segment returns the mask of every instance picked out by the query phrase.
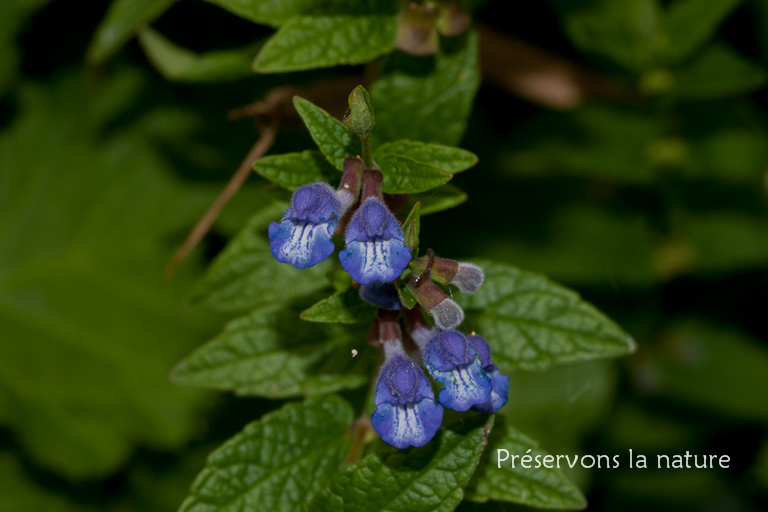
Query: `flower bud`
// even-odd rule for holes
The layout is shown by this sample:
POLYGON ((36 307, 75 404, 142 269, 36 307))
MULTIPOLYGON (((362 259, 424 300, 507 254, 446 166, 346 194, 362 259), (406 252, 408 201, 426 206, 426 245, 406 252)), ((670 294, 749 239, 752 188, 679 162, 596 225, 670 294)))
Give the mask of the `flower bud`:
POLYGON ((435 24, 439 13, 433 3, 422 5, 412 1, 401 13, 398 22, 398 30, 395 45, 398 49, 415 56, 423 56, 435 54, 438 50, 439 44, 439 37, 435 24))
POLYGON ((340 203, 341 208, 340 217, 354 204, 360 192, 362 175, 365 165, 362 159, 354 157, 346 157, 343 163, 343 173, 341 181, 336 192, 336 196, 340 203))
MULTIPOLYGON (((443 284, 450 284, 456 286, 462 293, 472 294, 476 293, 484 281, 484 272, 481 267, 472 263, 464 262, 458 262, 442 258, 434 257, 430 269, 433 280, 443 284)), ((415 258, 411 263, 411 268, 417 272, 423 272, 429 264, 429 257, 415 258)))
POLYGON ((369 94, 364 87, 358 85, 351 93, 348 100, 349 106, 349 112, 342 123, 353 133, 361 135, 367 135, 373 128, 375 124, 374 112, 371 103, 369 94))
POLYGON ((448 298, 442 290, 435 284, 431 280, 431 275, 429 270, 427 270, 419 275, 411 275, 406 285, 421 306, 428 311, 433 318, 437 327, 444 330, 453 329, 459 326, 464 318, 464 313, 461 307, 452 300, 448 298))

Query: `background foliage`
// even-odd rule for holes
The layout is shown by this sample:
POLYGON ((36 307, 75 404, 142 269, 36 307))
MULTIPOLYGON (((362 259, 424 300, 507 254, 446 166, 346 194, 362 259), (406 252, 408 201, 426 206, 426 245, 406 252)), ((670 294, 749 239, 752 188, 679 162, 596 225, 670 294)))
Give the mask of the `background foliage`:
MULTIPOLYGON (((371 88, 382 160, 414 149, 383 144, 405 138, 463 147, 480 156, 478 164, 439 189, 422 193, 421 244, 457 258, 485 257, 505 266, 489 268, 502 284, 545 289, 569 304, 570 292, 527 272, 534 271, 576 289, 631 334, 640 349, 630 358, 551 365, 547 359, 521 363, 525 348, 506 343, 496 357, 511 369, 510 403, 491 420, 482 416, 447 429, 428 454, 468 484, 464 496, 447 493, 439 503, 462 510, 512 510, 504 493, 520 495, 486 458, 494 447, 531 447, 551 453, 670 453, 729 454, 733 463, 728 471, 566 470, 595 510, 763 510, 768 502, 768 332, 764 320, 768 254, 768 123, 764 86, 768 77, 768 4, 763 0, 610 0, 530 2, 509 16, 503 1, 467 2, 480 26, 459 37, 442 39, 437 57, 416 58, 394 50, 398 10, 391 1, 279 3, 220 0, 81 2, 13 0, 0 3, 0 437, 0 510, 176 510, 199 510, 206 502, 205 481, 231 481, 229 457, 249 436, 276 440, 268 446, 288 446, 285 436, 307 440, 278 456, 312 470, 347 453, 345 430, 377 361, 361 326, 299 323, 289 320, 324 296, 327 265, 302 273, 274 264, 254 228, 279 216, 286 193, 263 178, 292 190, 301 183, 285 171, 300 163, 314 178, 335 174, 332 164, 357 151, 345 131, 321 141, 287 108, 273 149, 173 280, 161 281, 162 268, 259 136, 249 120, 226 121, 225 113, 287 84, 340 119, 352 86, 378 76, 371 88), (547 50, 527 74, 524 61, 498 61, 509 52, 490 35, 492 29, 547 50), (351 27, 338 52, 318 50, 341 27, 351 27), (245 399, 179 386, 166 378, 173 366, 173 381, 251 396, 245 399), (534 81, 534 96, 512 78, 498 79, 509 68, 534 81), (496 424, 485 455, 476 452, 486 421, 496 424), (341 398, 282 404, 287 399, 334 392, 341 398), (546 72, 562 61, 587 75, 546 72), (249 334, 248 360, 231 360, 249 334), (281 428, 290 417, 314 436, 281 428), (188 499, 189 486, 216 450, 188 499), (541 90, 572 91, 578 94, 541 96, 541 90), (289 344, 311 331, 312 344, 289 344), (270 386, 253 375, 274 371, 270 386), (505 276, 509 264, 526 270, 505 276), (474 478, 465 468, 480 461, 474 478), (291 314, 274 303, 291 303, 291 314)), ((395 453, 302 490, 318 509, 332 507, 350 487, 370 486, 366 475, 404 487, 393 467, 411 471, 433 488, 435 474, 395 453)), ((503 338, 511 329, 479 311, 491 289, 462 303, 485 336, 503 338)), ((549 506, 579 507, 581 494, 566 479, 543 483, 554 489, 549 506)), ((275 499, 291 511, 293 503, 258 486, 230 492, 254 503, 275 499)), ((392 193, 415 184, 395 178, 384 184, 392 193)), ((424 191, 445 178, 430 170, 424 191)), ((277 458, 260 461, 268 473, 277 458)))

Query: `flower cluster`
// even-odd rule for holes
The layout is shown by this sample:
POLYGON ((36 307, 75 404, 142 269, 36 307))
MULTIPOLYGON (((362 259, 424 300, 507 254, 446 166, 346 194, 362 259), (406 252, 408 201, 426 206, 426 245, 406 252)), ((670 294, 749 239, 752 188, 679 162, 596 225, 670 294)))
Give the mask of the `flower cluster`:
POLYGON ((322 182, 305 185, 295 191, 290 206, 279 223, 273 222, 269 227, 270 248, 276 259, 300 269, 311 267, 327 259, 334 251, 333 235, 344 228, 345 248, 339 252, 340 265, 353 279, 361 299, 379 308, 378 318, 372 326, 372 343, 382 347, 385 355, 377 380, 371 423, 384 441, 398 448, 423 446, 434 437, 441 424, 445 407, 458 411, 476 410, 487 413, 495 412, 507 402, 508 380, 493 363, 488 342, 474 333, 468 336, 457 330, 464 319, 463 309, 442 290, 444 286, 454 286, 463 293, 474 294, 484 282, 484 272, 476 265, 435 257, 431 249, 422 257, 414 257, 414 247, 407 246, 402 226, 388 206, 381 189, 382 175, 380 171, 366 168, 360 158, 347 158, 344 163, 344 174, 337 190, 322 182), (405 323, 413 348, 410 356, 404 348, 401 321, 405 323), (427 374, 442 386, 436 397, 427 374), (429 326, 421 312, 422 308, 432 316, 435 326, 429 326))

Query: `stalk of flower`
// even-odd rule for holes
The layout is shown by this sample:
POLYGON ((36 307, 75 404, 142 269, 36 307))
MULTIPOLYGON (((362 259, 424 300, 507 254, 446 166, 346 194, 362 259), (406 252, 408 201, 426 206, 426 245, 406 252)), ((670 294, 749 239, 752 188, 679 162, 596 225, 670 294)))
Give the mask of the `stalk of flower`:
POLYGON ((476 404, 472 408, 480 412, 491 413, 495 412, 508 402, 509 377, 502 374, 492 360, 491 353, 491 349, 486 339, 478 335, 473 332, 468 339, 477 352, 482 363, 483 370, 491 380, 493 388, 489 400, 483 404, 476 404))
POLYGON ((375 281, 390 282, 398 278, 408 265, 411 259, 411 248, 404 246, 404 235, 399 223, 382 200, 381 186, 382 176, 379 170, 366 169, 363 173, 363 188, 360 208, 355 213, 351 219, 345 235, 346 248, 339 253, 342 267, 360 284, 367 285, 375 281))
POLYGON ((441 425, 443 414, 443 407, 435 401, 431 385, 421 369, 406 353, 403 347, 397 312, 380 315, 379 324, 385 360, 379 371, 374 400, 376 408, 371 417, 372 426, 385 442, 399 449, 411 446, 418 447, 423 446, 432 439, 441 425))

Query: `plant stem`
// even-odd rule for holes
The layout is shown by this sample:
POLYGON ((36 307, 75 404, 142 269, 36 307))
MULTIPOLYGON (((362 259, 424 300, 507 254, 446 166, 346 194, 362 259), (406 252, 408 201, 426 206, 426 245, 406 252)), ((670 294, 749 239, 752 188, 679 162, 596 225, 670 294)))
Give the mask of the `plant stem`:
POLYGON ((361 135, 362 151, 362 158, 368 168, 377 169, 373 162, 372 157, 370 138, 368 134, 361 135))

